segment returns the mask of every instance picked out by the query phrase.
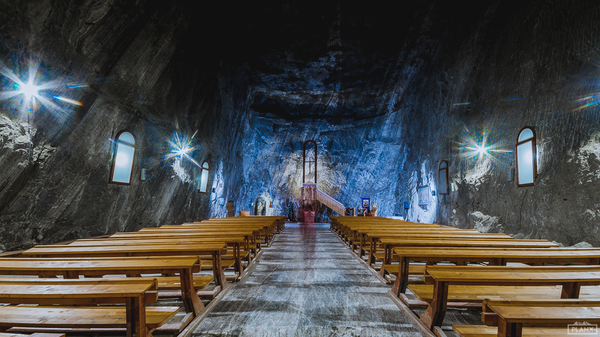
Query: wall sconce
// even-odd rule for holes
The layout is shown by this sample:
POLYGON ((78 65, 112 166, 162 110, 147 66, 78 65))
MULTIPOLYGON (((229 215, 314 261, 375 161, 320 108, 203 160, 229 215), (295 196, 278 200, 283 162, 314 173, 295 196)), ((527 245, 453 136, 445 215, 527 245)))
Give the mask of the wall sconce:
POLYGON ((141 170, 140 176, 140 180, 142 181, 146 181, 146 170, 147 169, 143 168, 141 170))

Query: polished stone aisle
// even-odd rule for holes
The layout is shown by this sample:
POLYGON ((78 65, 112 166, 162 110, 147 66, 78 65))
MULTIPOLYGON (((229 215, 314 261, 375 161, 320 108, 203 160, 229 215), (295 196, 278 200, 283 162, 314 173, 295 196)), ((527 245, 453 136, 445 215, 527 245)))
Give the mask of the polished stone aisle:
POLYGON ((271 247, 265 249, 244 280, 234 285, 194 331, 193 336, 391 336, 422 336, 419 329, 413 325, 409 317, 395 305, 387 293, 390 287, 383 284, 346 248, 329 228, 329 224, 286 224, 286 230, 277 236, 271 247))

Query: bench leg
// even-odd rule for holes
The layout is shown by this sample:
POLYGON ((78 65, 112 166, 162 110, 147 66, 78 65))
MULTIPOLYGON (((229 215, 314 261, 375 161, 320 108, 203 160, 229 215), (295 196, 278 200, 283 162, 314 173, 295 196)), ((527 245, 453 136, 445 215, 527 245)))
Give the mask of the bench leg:
POLYGON ((446 312, 447 307, 448 289, 448 283, 436 281, 434 287, 433 299, 427 309, 420 317, 421 321, 431 330, 436 326, 441 326, 446 312))
POLYGON ((234 246, 234 256, 235 264, 234 268, 236 272, 240 275, 242 274, 243 268, 241 262, 240 250, 240 246, 239 243, 235 243, 234 246))
POLYGON ((571 283, 566 283, 562 285, 561 298, 579 298, 580 292, 580 283, 576 282, 569 282, 571 283))
POLYGON ((225 289, 227 285, 227 280, 224 273, 221 262, 221 255, 220 250, 219 252, 213 253, 213 271, 215 279, 215 284, 219 286, 223 289, 225 289))
POLYGON ((144 297, 142 296, 135 298, 128 298, 126 302, 126 317, 127 333, 127 337, 147 337, 148 332, 146 326, 146 317, 144 297))
POLYGON ((189 269, 185 269, 180 272, 181 286, 181 290, 184 306, 186 312, 192 312, 196 317, 204 308, 203 304, 198 296, 193 284, 193 275, 189 269))
POLYGON ((508 323, 503 319, 499 316, 498 325, 498 337, 522 337, 522 324, 520 323, 508 323))

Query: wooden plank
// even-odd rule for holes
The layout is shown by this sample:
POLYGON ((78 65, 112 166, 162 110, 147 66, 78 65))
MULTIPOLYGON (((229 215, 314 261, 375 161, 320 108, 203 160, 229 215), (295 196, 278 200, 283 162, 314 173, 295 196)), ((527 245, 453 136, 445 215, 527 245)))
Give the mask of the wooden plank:
MULTIPOLYGON (((40 306, 33 307, 29 306, 0 306, 0 327, 9 328, 14 326, 31 327, 79 328, 125 328, 127 323, 126 318, 125 307, 60 307, 54 306, 50 307, 40 306)), ((152 331, 170 319, 179 311, 179 307, 148 307, 146 310, 146 326, 152 331)))
MULTIPOLYGON (((461 337, 496 337, 498 334, 498 328, 484 325, 452 325, 453 331, 457 333, 461 337)), ((558 328, 548 327, 524 327, 522 333, 522 337, 564 337, 567 332, 566 328, 562 327, 558 328)))

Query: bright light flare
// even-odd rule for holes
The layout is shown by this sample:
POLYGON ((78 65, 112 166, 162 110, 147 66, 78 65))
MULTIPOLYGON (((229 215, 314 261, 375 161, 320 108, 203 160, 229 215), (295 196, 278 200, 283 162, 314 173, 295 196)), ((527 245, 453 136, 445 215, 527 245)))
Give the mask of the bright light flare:
POLYGON ((600 99, 598 99, 599 94, 593 94, 576 100, 574 101, 582 105, 572 110, 572 112, 576 112, 582 110, 598 105, 600 105, 600 99))
POLYGON ((75 100, 60 96, 54 95, 56 96, 52 96, 57 100, 59 100, 70 104, 79 106, 83 106, 83 103, 80 102, 75 100))
POLYGON ((19 85, 19 90, 18 88, 19 93, 23 94, 27 99, 34 98, 38 96, 39 96, 39 91, 38 87, 34 83, 33 85, 32 79, 29 79, 27 83, 23 83, 22 85, 19 85))
POLYGON ((5 90, 0 93, 0 100, 4 100, 20 96, 21 100, 19 105, 22 112, 27 112, 32 113, 38 109, 38 102, 42 105, 55 110, 61 110, 60 107, 41 94, 43 91, 60 87, 60 81, 56 80, 43 83, 39 83, 38 74, 39 64, 30 64, 27 73, 27 78, 24 80, 9 68, 2 64, 0 64, 0 74, 9 79, 13 84, 13 90, 5 90))
POLYGON ((488 139, 487 134, 484 134, 482 140, 479 142, 470 136, 465 136, 465 140, 461 143, 459 145, 461 152, 461 156, 467 158, 473 158, 477 157, 480 162, 482 160, 487 157, 494 159, 494 154, 508 153, 513 151, 498 148, 498 144, 488 144, 488 139))
POLYGON ((202 167, 196 160, 192 158, 190 154, 196 149, 192 144, 193 140, 197 134, 197 130, 190 138, 174 133, 174 136, 170 139, 166 141, 171 150, 164 157, 164 161, 175 159, 181 159, 185 158, 189 160, 198 167, 202 167))

